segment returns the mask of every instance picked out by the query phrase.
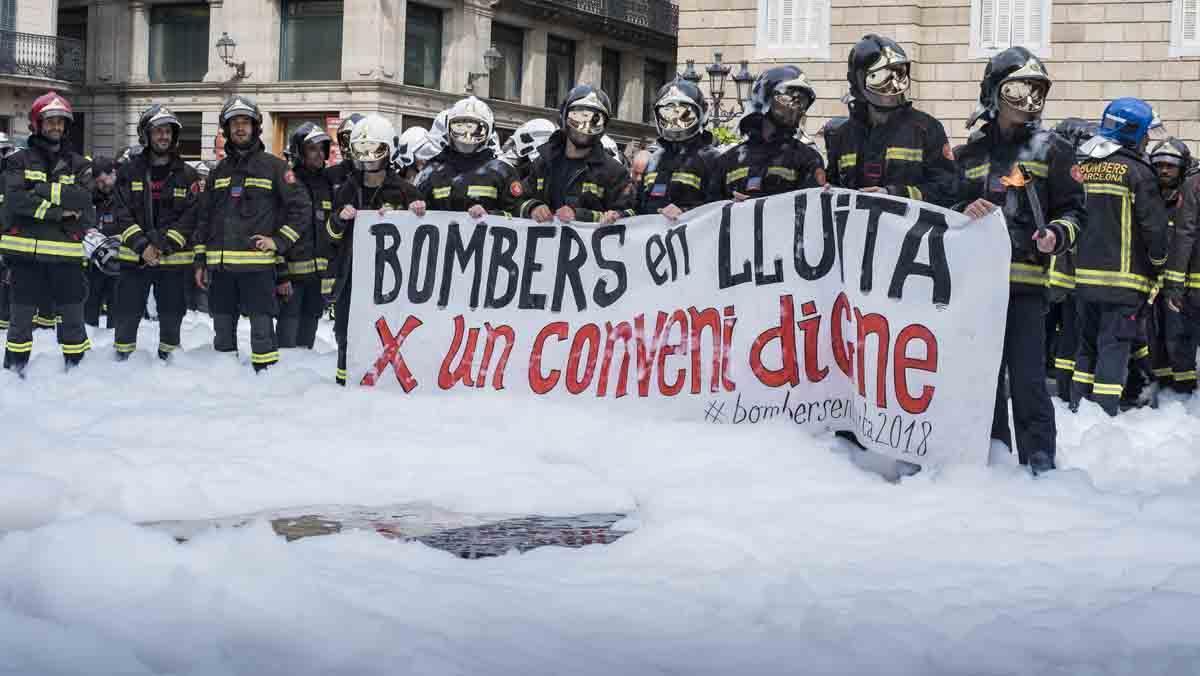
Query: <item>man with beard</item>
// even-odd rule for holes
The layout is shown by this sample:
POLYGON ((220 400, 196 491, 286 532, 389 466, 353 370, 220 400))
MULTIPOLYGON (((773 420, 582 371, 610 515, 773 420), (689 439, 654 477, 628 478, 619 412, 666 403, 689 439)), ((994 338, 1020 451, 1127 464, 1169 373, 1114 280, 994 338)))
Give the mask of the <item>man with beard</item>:
POLYGON ((120 236, 122 248, 120 257, 123 267, 117 294, 117 325, 114 346, 119 360, 126 360, 136 349, 138 328, 143 317, 149 295, 153 288, 159 327, 158 357, 165 361, 180 346, 182 321, 187 311, 187 287, 191 283, 194 258, 189 242, 194 229, 200 186, 198 173, 177 154, 182 125, 172 111, 160 104, 154 104, 141 114, 138 127, 139 138, 144 150, 123 165, 118 175, 117 188, 124 211, 113 234, 120 236))
POLYGON ((91 346, 84 326, 83 305, 86 293, 82 263, 84 234, 95 225, 95 212, 92 202, 92 162, 67 148, 65 140, 73 115, 70 103, 58 94, 51 92, 36 99, 29 113, 31 135, 28 148, 8 156, 4 176, 5 205, 8 219, 7 228, 0 239, 0 251, 11 270, 11 315, 3 366, 23 374, 32 350, 35 306, 48 296, 63 319, 58 332, 58 340, 67 368, 77 365, 91 346))
POLYGON ((635 189, 625 167, 604 149, 601 140, 612 114, 609 97, 602 91, 588 84, 580 84, 569 92, 560 108, 560 128, 538 149, 539 157, 532 164, 529 177, 523 182, 513 182, 509 187, 510 196, 519 202, 520 216, 544 223, 556 218, 563 223, 577 222, 611 224, 623 217, 634 215, 635 189))
POLYGON ((1148 155, 1158 177, 1160 191, 1167 209, 1168 227, 1173 231, 1167 265, 1163 275, 1164 283, 1156 314, 1162 315, 1159 327, 1163 332, 1167 367, 1173 391, 1185 394, 1195 391, 1197 382, 1196 359, 1200 309, 1200 251, 1197 247, 1197 231, 1200 227, 1200 209, 1197 179, 1187 180, 1186 173, 1192 163, 1191 151, 1186 144, 1173 137, 1151 145, 1148 155))
POLYGON ((986 121, 957 152, 961 192, 958 199, 968 217, 976 220, 1000 208, 1008 224, 1012 247, 1009 302, 1003 352, 997 387, 992 438, 1012 448, 1005 383, 1011 396, 1019 461, 1037 474, 1055 469, 1056 431, 1053 408, 1046 385, 1046 348, 1044 315, 1047 311, 1047 283, 1051 258, 1073 247, 1085 224, 1084 195, 1071 144, 1059 135, 1040 127, 1041 114, 1052 82, 1040 60, 1023 47, 1012 47, 994 56, 986 67, 980 88, 979 109, 969 122, 986 121))
POLYGON ((209 174, 195 233, 195 284, 210 291, 209 302, 214 324, 214 348, 219 352, 237 353, 237 324, 240 314, 248 314, 251 328, 251 362, 255 371, 264 371, 279 360, 273 319, 278 310, 276 295, 276 257, 285 255, 300 240, 311 225, 312 214, 309 196, 285 161, 268 153, 260 139, 262 116, 256 103, 245 95, 234 94, 225 103, 218 118, 226 138, 226 156, 209 174), (211 274, 211 285, 205 281, 206 268, 211 274))

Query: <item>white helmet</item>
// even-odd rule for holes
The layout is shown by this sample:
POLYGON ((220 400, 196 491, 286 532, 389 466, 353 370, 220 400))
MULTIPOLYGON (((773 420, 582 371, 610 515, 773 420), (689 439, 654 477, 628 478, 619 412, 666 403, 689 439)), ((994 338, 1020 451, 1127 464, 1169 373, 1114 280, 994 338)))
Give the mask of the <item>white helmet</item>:
POLYGON ((120 242, 116 237, 106 236, 98 230, 93 229, 88 231, 81 242, 85 259, 91 262, 99 271, 108 276, 117 276, 120 272, 119 250, 120 242))
POLYGON ((494 126, 493 113, 485 103, 472 96, 456 102, 448 111, 446 122, 449 140, 457 151, 463 154, 472 154, 487 146, 494 126))
POLYGON ((351 154, 356 167, 366 171, 377 171, 385 168, 391 158, 393 145, 397 142, 393 124, 381 115, 373 113, 366 116, 355 125, 350 137, 351 154))
POLYGON ((619 147, 615 141, 605 133, 601 138, 601 144, 603 148, 611 157, 619 162, 624 166, 627 162, 626 158, 621 152, 619 147))
POLYGON ((429 133, 424 127, 414 126, 404 131, 398 138, 393 161, 399 168, 406 168, 415 164, 418 149, 428 143, 429 133))
POLYGON ((557 126, 551 121, 541 118, 535 118, 518 127, 505 143, 504 148, 504 157, 510 164, 517 165, 537 159, 540 146, 547 142, 550 136, 557 130, 557 126))

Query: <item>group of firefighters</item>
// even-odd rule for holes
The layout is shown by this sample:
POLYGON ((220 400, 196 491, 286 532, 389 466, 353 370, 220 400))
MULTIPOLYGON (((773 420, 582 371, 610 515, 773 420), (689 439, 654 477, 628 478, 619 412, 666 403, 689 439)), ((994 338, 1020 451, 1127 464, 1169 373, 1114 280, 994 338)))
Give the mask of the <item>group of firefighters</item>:
POLYGON ((942 124, 908 100, 911 62, 899 43, 870 34, 853 46, 848 59, 848 115, 824 126, 825 158, 802 130, 816 93, 799 67, 773 66, 757 78, 739 125, 742 143, 719 149, 708 131, 707 103, 695 84, 679 78, 660 89, 653 105, 658 141, 627 161, 604 134, 613 112, 609 96, 590 84, 575 86, 562 102, 557 123, 535 118, 501 144, 487 103, 470 96, 438 115, 431 129, 409 129, 399 136, 385 116, 349 115, 332 138, 311 122, 291 133, 285 160, 268 153, 261 140, 262 112, 250 97, 233 94, 219 112, 226 156, 202 177, 178 155, 182 124, 164 105, 152 105, 139 119, 140 152, 118 162, 83 157, 66 147, 71 104, 55 92, 40 97, 31 109, 29 147, 4 156, 0 243, 5 269, 0 286, 0 328, 7 328, 4 367, 21 373, 29 361, 35 326, 52 321, 68 368, 91 348, 84 322, 96 323, 102 301, 108 305, 117 359, 132 354, 151 289, 159 318, 158 356, 167 361, 180 344, 180 326, 195 288, 207 291, 216 351, 236 352, 238 318, 249 317, 252 368, 263 371, 278 361, 280 347, 312 347, 321 314, 333 303, 338 347, 337 382, 345 384, 352 231, 358 210, 450 211, 529 218, 536 222, 608 224, 636 214, 660 214, 673 222, 694 207, 720 200, 742 201, 805 188, 831 186, 905 197, 959 210, 974 220, 1001 209, 1012 243, 1009 304, 992 433, 1036 473, 1054 469, 1057 428, 1046 375, 1051 368, 1072 411, 1087 397, 1112 416, 1131 401, 1150 404, 1162 384, 1187 393, 1195 388, 1197 338, 1200 333, 1200 245, 1196 243, 1198 180, 1189 178, 1190 152, 1183 142, 1165 137, 1148 103, 1127 97, 1109 103, 1097 123, 1070 119, 1051 131, 1040 124, 1052 81, 1040 59, 1020 46, 999 53, 986 65, 969 142, 953 150, 942 124), (327 167, 335 141, 344 159, 327 167))

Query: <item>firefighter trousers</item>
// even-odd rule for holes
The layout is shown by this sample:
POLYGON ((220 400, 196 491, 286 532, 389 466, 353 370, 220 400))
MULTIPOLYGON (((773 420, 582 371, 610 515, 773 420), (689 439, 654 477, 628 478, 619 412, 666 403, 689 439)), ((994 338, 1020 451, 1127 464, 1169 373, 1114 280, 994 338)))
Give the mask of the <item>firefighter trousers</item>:
POLYGON ((1052 463, 1056 452, 1056 431, 1054 411, 1046 385, 1046 348, 1044 316, 1048 308, 1046 299, 1039 293, 1017 293, 1010 296, 1006 324, 1002 361, 998 378, 991 437, 1011 447, 1014 434, 1010 433, 1007 398, 1011 398, 1017 451, 1020 464, 1027 464, 1032 453, 1044 453, 1052 463))
POLYGON ((292 294, 280 304, 280 313, 276 328, 280 348, 300 348, 313 349, 318 324, 324 309, 324 303, 321 293, 321 279, 314 274, 291 280, 292 294))
POLYGON ((78 261, 46 262, 23 259, 14 259, 9 262, 11 273, 10 302, 10 326, 7 334, 4 367, 20 371, 24 369, 31 355, 33 343, 34 318, 38 304, 47 300, 53 303, 62 319, 58 326, 57 336, 65 363, 69 366, 79 363, 91 345, 83 323, 83 303, 86 292, 83 271, 78 261))
POLYGON ((1164 312, 1164 329, 1169 375, 1173 389, 1184 394, 1195 391, 1197 383, 1196 359, 1200 326, 1200 317, 1187 311, 1175 312, 1168 309, 1164 312))
POLYGON ((214 323, 214 349, 220 352, 237 352, 237 324, 241 313, 249 317, 251 328, 251 362, 255 371, 264 370, 278 362, 279 356, 273 320, 278 310, 275 294, 275 271, 232 272, 223 270, 214 270, 208 296, 214 323))
POLYGON ((117 289, 117 322, 114 345, 118 355, 127 355, 136 350, 138 328, 145 312, 147 300, 152 288, 158 315, 159 331, 158 356, 164 360, 179 347, 182 321, 186 313, 186 287, 193 283, 191 268, 184 266, 167 267, 141 267, 124 271, 117 289))
POLYGON ((1071 404, 1074 409, 1090 393, 1092 399, 1111 417, 1119 413, 1121 395, 1124 387, 1134 343, 1138 336, 1138 306, 1080 301, 1078 305, 1080 324, 1080 342, 1072 385, 1071 404))

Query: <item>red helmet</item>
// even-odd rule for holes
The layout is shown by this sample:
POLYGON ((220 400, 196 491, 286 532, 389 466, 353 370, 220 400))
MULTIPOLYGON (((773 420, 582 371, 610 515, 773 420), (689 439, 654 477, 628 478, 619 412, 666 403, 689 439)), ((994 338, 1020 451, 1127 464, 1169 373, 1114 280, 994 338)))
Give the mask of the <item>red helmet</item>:
POLYGON ((73 121, 73 114, 70 102, 55 92, 51 91, 37 98, 34 102, 29 114, 31 132, 40 135, 42 123, 45 119, 53 117, 64 117, 68 122, 73 121))

